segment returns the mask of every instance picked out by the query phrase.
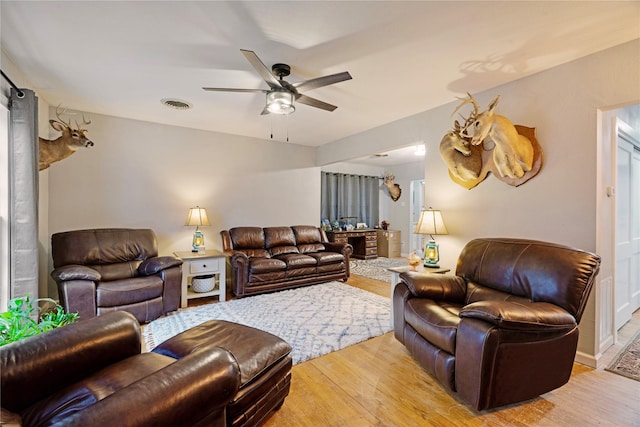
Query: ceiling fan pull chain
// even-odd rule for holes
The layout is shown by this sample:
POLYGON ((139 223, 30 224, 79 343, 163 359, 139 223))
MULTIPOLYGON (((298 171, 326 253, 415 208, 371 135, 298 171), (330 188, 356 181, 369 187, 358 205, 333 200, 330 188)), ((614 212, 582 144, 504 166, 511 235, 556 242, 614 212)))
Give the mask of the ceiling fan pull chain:
POLYGON ((287 115, 286 118, 287 123, 286 124, 286 141, 289 142, 289 126, 288 128, 289 115, 287 115))
POLYGON ((271 115, 270 119, 271 131, 271 139, 273 139, 273 118, 271 115))

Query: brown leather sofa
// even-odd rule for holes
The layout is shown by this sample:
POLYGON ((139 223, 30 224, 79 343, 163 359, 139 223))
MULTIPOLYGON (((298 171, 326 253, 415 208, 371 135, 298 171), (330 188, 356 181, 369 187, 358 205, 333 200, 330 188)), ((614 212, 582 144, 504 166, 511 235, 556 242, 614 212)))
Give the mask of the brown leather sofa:
POLYGON ((594 254, 560 245, 532 240, 484 238, 470 241, 459 256, 455 275, 402 273, 393 293, 394 323, 395 337, 404 344, 419 364, 448 390, 457 393, 462 400, 478 411, 530 399, 559 387, 569 381, 578 343, 578 326, 600 265, 600 257, 594 254))
POLYGON ((96 229, 71 231, 52 234, 51 240, 54 269, 51 275, 57 283, 61 305, 69 312, 78 312, 80 321, 113 311, 125 310, 131 313, 142 323, 151 321, 166 313, 177 310, 181 299, 182 259, 170 256, 158 257, 157 241, 154 232, 148 229, 96 229))
POLYGON ((299 225, 288 227, 238 227, 221 231, 223 251, 229 255, 233 273, 233 293, 238 297, 320 283, 335 280, 347 280, 349 276, 349 258, 353 251, 352 246, 346 243, 329 242, 323 230, 315 226, 299 225))
POLYGON ((113 312, 0 347, 0 371, 2 395, 2 423, 26 426, 66 425, 71 426, 159 426, 226 426, 225 408, 237 392, 240 382, 240 373, 237 362, 231 353, 213 343, 200 346, 188 355, 179 359, 153 352, 141 353, 140 327, 136 319, 127 312, 113 312))

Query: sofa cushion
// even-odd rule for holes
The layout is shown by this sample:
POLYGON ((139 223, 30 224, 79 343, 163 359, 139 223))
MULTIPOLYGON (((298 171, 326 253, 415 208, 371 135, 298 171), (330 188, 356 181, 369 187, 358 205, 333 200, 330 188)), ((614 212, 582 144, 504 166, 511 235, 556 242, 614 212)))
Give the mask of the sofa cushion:
POLYGON ((300 253, 309 254, 307 253, 324 251, 326 249, 325 248, 324 244, 320 243, 311 243, 309 244, 298 244, 298 249, 300 253))
POLYGON ((263 273, 275 271, 284 271, 287 267, 286 263, 282 260, 274 258, 251 258, 249 261, 249 270, 252 274, 255 273, 263 273))
POLYGON ((49 425, 58 422, 63 423, 65 419, 74 414, 145 377, 153 374, 159 370, 175 362, 175 358, 153 353, 143 353, 117 362, 78 382, 60 390, 47 398, 36 403, 21 413, 23 425, 49 425))
POLYGON ((345 261, 345 257, 341 253, 333 252, 315 252, 311 253, 306 253, 306 255, 315 258, 317 262, 318 266, 323 265, 342 263, 345 261))
POLYGON ((229 230, 233 248, 237 250, 252 249, 265 249, 265 241, 263 229, 259 227, 236 227, 229 230))
POLYGON ((289 254, 298 254, 299 252, 298 248, 295 246, 278 246, 270 249, 271 255, 275 257, 280 255, 289 254))
POLYGON ((280 246, 291 246, 295 247, 297 243, 294 233, 291 227, 264 227, 265 243, 265 248, 269 249, 280 246))
POLYGON ((284 261, 286 263, 287 269, 293 269, 309 267, 316 267, 317 263, 316 259, 310 256, 305 255, 295 253, 297 254, 286 254, 278 256, 277 259, 284 261))
POLYGON ((298 225, 291 227, 295 235, 295 238, 298 245, 320 243, 323 241, 321 233, 318 227, 306 225, 298 225))
POLYGON ((244 253, 247 257, 252 258, 256 257, 263 258, 270 258, 271 256, 270 252, 264 249, 241 249, 237 251, 240 252, 244 253))
POLYGON ((102 307, 107 307, 120 306, 150 300, 162 296, 163 290, 163 281, 161 277, 157 276, 147 276, 130 279, 118 280, 107 282, 100 282, 96 289, 96 305, 102 307))
POLYGON ((408 300, 405 309, 405 319, 406 323, 413 327, 421 336, 435 346, 451 354, 455 354, 456 337, 458 325, 460 321, 459 313, 462 307, 454 303, 449 303, 442 301, 436 302, 430 299, 413 298, 408 300))

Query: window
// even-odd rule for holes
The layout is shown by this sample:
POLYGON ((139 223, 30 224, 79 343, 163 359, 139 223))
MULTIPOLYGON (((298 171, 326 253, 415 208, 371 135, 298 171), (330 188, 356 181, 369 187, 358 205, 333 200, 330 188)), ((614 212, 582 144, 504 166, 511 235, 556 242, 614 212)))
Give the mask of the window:
POLYGON ((364 223, 371 227, 379 223, 379 177, 356 175, 328 172, 322 172, 321 185, 321 218, 331 221, 342 221, 341 225, 347 221, 351 224, 364 223))

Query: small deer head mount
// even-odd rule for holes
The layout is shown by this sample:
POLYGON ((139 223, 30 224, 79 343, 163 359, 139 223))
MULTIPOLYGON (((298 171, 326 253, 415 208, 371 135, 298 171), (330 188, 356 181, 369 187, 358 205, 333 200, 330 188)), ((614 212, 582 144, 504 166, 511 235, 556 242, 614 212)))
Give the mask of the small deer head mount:
MULTIPOLYGON (((61 117, 66 111, 66 109, 60 109, 59 105, 56 109, 56 116, 58 120, 48 120, 54 130, 62 132, 61 136, 54 140, 50 140, 39 138, 39 170, 47 169, 52 163, 59 161, 68 157, 80 148, 92 147, 95 144, 85 136, 87 129, 83 129, 80 124, 76 121, 76 129, 72 127, 70 118, 66 123, 61 117)), ((91 124, 91 120, 86 120, 83 113, 83 126, 91 124)))
POLYGON ((390 196, 393 201, 397 201, 401 195, 401 189, 399 185, 394 182, 395 176, 390 173, 386 173, 384 177, 384 184, 387 188, 390 196))

